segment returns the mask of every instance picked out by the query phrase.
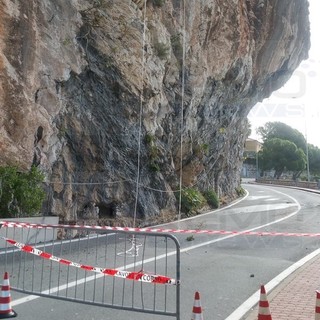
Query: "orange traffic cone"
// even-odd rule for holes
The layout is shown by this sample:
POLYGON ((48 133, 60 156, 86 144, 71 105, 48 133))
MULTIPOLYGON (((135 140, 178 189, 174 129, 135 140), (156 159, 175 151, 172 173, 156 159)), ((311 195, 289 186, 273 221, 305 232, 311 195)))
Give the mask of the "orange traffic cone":
POLYGON ((192 314, 191 320, 203 320, 202 309, 201 307, 200 296, 199 292, 195 292, 195 299, 192 314))
POLYGON ((258 320, 272 320, 271 314, 270 313, 269 304, 266 293, 265 288, 262 284, 261 286, 260 292, 259 311, 258 316, 258 320))
POLYGON ((17 314, 11 307, 11 297, 10 290, 9 277, 7 272, 5 272, 4 277, 3 286, 2 284, 0 299, 0 319, 10 318, 18 316, 17 315, 17 314))
POLYGON ((316 293, 316 300, 315 315, 315 320, 320 320, 320 291, 317 290, 316 293))

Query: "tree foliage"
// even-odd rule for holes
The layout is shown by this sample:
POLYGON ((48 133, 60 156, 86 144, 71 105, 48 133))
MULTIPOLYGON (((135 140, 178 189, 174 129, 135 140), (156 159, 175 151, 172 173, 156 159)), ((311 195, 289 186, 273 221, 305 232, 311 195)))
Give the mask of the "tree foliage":
POLYGON ((267 122, 264 127, 260 127, 257 129, 257 133, 261 136, 264 142, 271 139, 276 138, 293 142, 297 147, 303 150, 306 150, 306 140, 302 133, 295 129, 283 123, 279 122, 267 122))
POLYGON ((317 147, 311 144, 308 144, 308 152, 309 164, 310 172, 311 172, 316 175, 320 175, 320 149, 317 147))
MULTIPOLYGON (((298 149, 296 156, 299 158, 299 152, 301 159, 295 162, 289 159, 290 163, 286 164, 285 168, 294 172, 293 177, 294 179, 298 177, 305 168, 301 169, 303 161, 302 159, 303 157, 302 153, 304 153, 305 161, 307 161, 307 147, 308 149, 308 153, 309 167, 310 173, 316 175, 320 175, 320 149, 312 144, 308 144, 303 134, 287 125, 283 123, 279 122, 267 122, 264 127, 259 127, 257 131, 261 136, 264 142, 263 147, 263 151, 261 154, 261 162, 259 156, 259 160, 264 167, 260 169, 266 170, 273 169, 277 171, 274 166, 272 169, 266 162, 271 163, 270 160, 271 155, 267 155, 266 153, 277 149, 269 149, 269 141, 276 138, 294 143, 298 149), (297 169, 290 169, 295 168, 297 169)), ((282 167, 281 162, 284 161, 284 157, 285 153, 281 156, 281 149, 280 152, 278 163, 279 161, 278 167, 282 167)))
POLYGON ((0 167, 0 217, 7 218, 21 216, 29 216, 37 214, 40 211, 45 195, 44 191, 41 185, 44 180, 44 175, 34 166, 27 172, 20 172, 18 168, 14 166, 8 166, 4 167, 0 167))
POLYGON ((294 143, 290 141, 277 138, 273 138, 265 141, 263 145, 263 149, 260 161, 260 165, 262 170, 268 170, 275 169, 275 178, 279 179, 284 170, 294 171, 294 178, 297 178, 305 168, 306 164, 306 156, 302 149, 298 148, 294 143))

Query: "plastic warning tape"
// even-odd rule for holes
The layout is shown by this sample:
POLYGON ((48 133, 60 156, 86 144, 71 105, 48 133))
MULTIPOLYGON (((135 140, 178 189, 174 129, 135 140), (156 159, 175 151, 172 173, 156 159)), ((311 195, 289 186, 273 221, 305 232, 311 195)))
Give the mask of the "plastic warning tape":
POLYGON ((143 282, 158 284, 162 284, 175 285, 179 283, 175 279, 164 276, 145 273, 141 271, 137 272, 132 272, 123 270, 115 269, 110 269, 90 266, 76 263, 69 260, 63 259, 55 256, 51 254, 40 250, 29 245, 24 244, 8 238, 0 237, 0 238, 4 240, 10 244, 18 248, 22 251, 38 256, 42 258, 50 260, 66 265, 74 267, 88 271, 90 271, 110 276, 116 277, 143 282))
POLYGON ((122 227, 102 226, 72 225, 37 224, 18 222, 0 221, 0 226, 6 227, 29 228, 43 229, 46 228, 62 228, 85 229, 90 229, 113 231, 138 232, 163 233, 186 234, 199 234, 222 235, 243 235, 264 236, 268 236, 307 237, 320 237, 320 233, 303 233, 281 232, 255 231, 239 231, 217 230, 186 229, 176 229, 154 228, 144 228, 122 227))

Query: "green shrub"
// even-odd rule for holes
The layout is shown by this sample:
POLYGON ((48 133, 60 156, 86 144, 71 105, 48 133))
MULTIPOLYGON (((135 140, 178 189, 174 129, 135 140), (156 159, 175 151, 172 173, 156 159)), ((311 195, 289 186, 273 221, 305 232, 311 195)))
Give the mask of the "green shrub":
POLYGON ((203 151, 203 152, 207 154, 209 150, 209 144, 205 143, 204 142, 201 146, 201 148, 203 151))
POLYGON ((238 197, 244 196, 246 193, 245 189, 240 186, 236 188, 235 189, 235 190, 237 194, 238 197))
POLYGON ((71 45, 72 44, 72 40, 69 38, 65 38, 62 42, 63 45, 66 46, 71 45))
POLYGON ((147 144, 151 144, 153 143, 155 139, 153 135, 149 133, 146 133, 145 138, 146 145, 147 144))
POLYGON ((65 137, 67 132, 67 131, 66 127, 62 126, 59 128, 58 137, 60 139, 61 139, 65 137))
POLYGON ((219 208, 220 202, 219 204, 219 199, 215 191, 213 190, 209 190, 204 193, 204 196, 207 202, 210 206, 210 207, 215 208, 219 208))
POLYGON ((206 204, 206 201, 202 194, 197 190, 193 188, 186 188, 182 190, 181 197, 181 208, 183 212, 184 212, 189 216, 195 213, 200 209, 206 204))
POLYGON ((168 50, 169 50, 168 46, 164 43, 160 42, 156 42, 155 44, 154 42, 154 47, 156 55, 162 60, 166 59, 168 55, 168 50))
POLYGON ((204 143, 202 144, 196 144, 193 148, 193 152, 196 156, 201 157, 205 156, 203 155, 208 155, 209 149, 209 145, 204 143))
POLYGON ((152 1, 154 6, 160 7, 164 5, 165 1, 166 0, 154 0, 152 1))
POLYGON ((182 59, 183 52, 183 48, 181 39, 181 35, 179 32, 178 34, 172 35, 170 39, 171 43, 172 49, 177 59, 182 59))
POLYGON ((149 159, 150 157, 153 161, 154 160, 158 159, 159 155, 159 150, 157 146, 155 145, 151 145, 149 148, 149 159))
POLYGON ((159 166, 155 161, 151 161, 149 164, 149 169, 153 172, 158 172, 160 171, 160 167, 159 166))
POLYGON ((7 166, 5 167, 0 167, 0 218, 7 218, 21 216, 31 216, 37 214, 40 210, 45 197, 45 193, 41 185, 44 180, 44 175, 34 166, 27 172, 20 172, 16 166, 7 166))
POLYGON ((159 161, 159 154, 160 152, 158 147, 156 146, 155 141, 155 136, 149 133, 148 132, 145 136, 145 142, 147 146, 149 163, 149 167, 150 171, 154 172, 158 172, 160 171, 160 167, 158 163, 159 161))

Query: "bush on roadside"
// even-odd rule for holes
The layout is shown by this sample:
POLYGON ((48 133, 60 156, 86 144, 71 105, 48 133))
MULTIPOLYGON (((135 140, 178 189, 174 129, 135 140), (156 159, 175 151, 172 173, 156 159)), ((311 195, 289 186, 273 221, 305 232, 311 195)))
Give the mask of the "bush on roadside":
POLYGON ((188 216, 190 216, 194 214, 206 204, 206 200, 203 196, 197 189, 191 188, 185 188, 182 190, 181 197, 181 208, 184 213, 188 216))
POLYGON ((245 189, 240 186, 236 188, 235 189, 235 190, 237 194, 238 197, 241 197, 245 195, 246 193, 245 189))
POLYGON ((208 204, 211 208, 219 208, 220 202, 218 197, 215 191, 213 190, 209 190, 205 192, 203 194, 208 204))
POLYGON ((16 166, 7 166, 3 167, 0 167, 0 218, 23 217, 36 215, 40 210, 45 197, 45 193, 41 185, 44 180, 44 176, 36 167, 32 166, 29 172, 21 172, 16 166))

